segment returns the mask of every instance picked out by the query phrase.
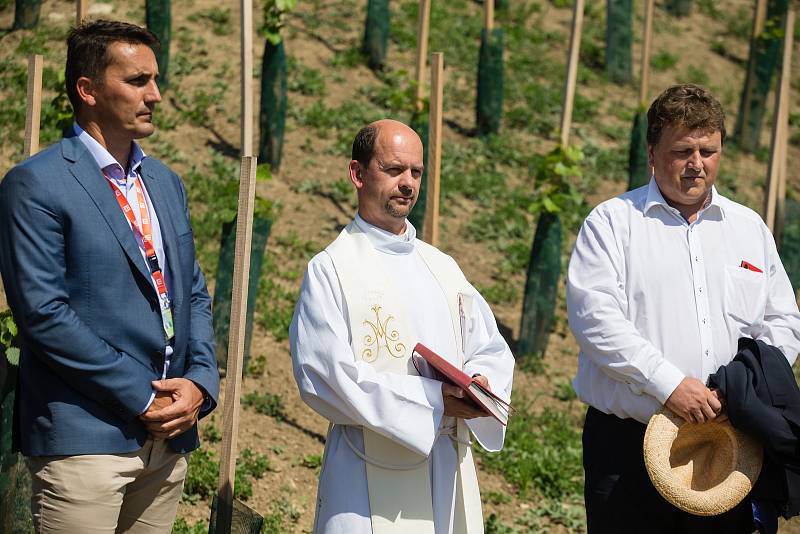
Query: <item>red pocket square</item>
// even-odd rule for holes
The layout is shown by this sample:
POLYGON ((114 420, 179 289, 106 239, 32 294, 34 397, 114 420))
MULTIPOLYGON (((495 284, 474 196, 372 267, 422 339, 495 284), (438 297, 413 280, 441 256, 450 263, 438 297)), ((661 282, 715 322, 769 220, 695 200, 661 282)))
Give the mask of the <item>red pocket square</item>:
POLYGON ((757 267, 746 261, 742 260, 741 264, 740 262, 740 267, 741 267, 748 270, 753 272, 762 273, 763 271, 757 267))

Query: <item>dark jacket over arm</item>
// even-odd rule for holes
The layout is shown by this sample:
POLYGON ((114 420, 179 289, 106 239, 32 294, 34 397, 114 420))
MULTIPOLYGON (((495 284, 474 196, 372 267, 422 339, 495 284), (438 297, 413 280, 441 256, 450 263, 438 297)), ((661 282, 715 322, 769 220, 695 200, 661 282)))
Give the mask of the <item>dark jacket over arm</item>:
POLYGON ((800 514, 800 391, 791 368, 781 351, 763 342, 741 337, 738 346, 738 352, 733 361, 709 377, 709 387, 718 387, 725 398, 727 413, 733 426, 757 438, 764 447, 764 465, 758 481, 751 494, 754 500, 771 502, 779 513, 787 518, 800 514))

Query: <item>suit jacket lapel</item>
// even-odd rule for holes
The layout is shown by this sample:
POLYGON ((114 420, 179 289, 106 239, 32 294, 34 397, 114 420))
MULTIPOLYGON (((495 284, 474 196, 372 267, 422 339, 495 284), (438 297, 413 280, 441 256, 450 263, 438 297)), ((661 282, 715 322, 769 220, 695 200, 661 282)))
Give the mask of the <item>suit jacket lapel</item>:
POLYGON ((174 316, 177 316, 178 308, 182 304, 183 297, 181 280, 184 273, 181 272, 177 250, 177 237, 172 218, 172 214, 175 207, 171 207, 167 199, 167 193, 164 189, 163 178, 159 178, 158 174, 147 164, 147 158, 142 163, 141 171, 149 196, 157 215, 171 278, 170 298, 172 299, 174 316))
POLYGON ((65 159, 73 163, 69 170, 87 192, 101 213, 129 259, 141 276, 145 278, 154 296, 155 290, 152 286, 150 275, 127 220, 121 210, 112 190, 92 156, 77 137, 70 137, 62 140, 62 153, 65 159))

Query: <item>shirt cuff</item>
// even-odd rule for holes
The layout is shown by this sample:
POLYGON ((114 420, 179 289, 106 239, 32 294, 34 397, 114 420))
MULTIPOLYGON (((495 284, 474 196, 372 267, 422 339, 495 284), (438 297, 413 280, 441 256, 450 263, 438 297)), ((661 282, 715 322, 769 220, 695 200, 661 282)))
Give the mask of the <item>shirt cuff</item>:
POLYGON ((644 391, 658 400, 663 405, 685 377, 685 376, 675 365, 664 359, 651 378, 644 391))
POLYGON ((153 402, 155 398, 156 393, 157 392, 153 391, 146 405, 143 410, 138 415, 142 415, 147 412, 149 408, 153 402))

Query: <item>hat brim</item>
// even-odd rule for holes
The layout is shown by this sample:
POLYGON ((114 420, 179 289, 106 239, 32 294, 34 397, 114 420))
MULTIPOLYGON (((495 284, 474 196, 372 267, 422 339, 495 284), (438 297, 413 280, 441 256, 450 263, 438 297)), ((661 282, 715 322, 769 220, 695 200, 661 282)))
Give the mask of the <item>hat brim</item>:
MULTIPOLYGON (((748 495, 760 474, 763 458, 763 449, 755 439, 735 429, 729 422, 721 423, 711 421, 698 425, 690 424, 664 407, 649 420, 644 439, 644 462, 653 485, 666 500, 683 511, 700 516, 712 516, 721 514, 735 507, 748 495), (690 469, 713 469, 724 476, 718 476, 709 484, 707 480, 699 487, 692 488, 693 482, 687 479, 685 471, 681 477, 677 469, 686 469, 685 465, 676 467, 673 445, 681 432, 697 432, 701 425, 705 440, 710 439, 722 454, 714 454, 711 458, 712 465, 690 466, 690 469)), ((688 462, 701 460, 689 458, 688 462)))

